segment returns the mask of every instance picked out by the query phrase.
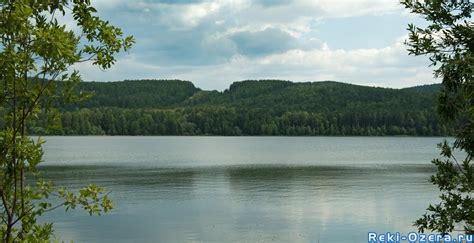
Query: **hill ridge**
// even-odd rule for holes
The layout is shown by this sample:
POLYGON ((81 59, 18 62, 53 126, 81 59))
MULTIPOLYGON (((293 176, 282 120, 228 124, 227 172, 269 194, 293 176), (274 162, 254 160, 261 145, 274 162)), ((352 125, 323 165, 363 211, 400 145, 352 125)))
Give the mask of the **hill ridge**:
POLYGON ((260 135, 312 136, 317 135, 363 135, 369 136, 379 135, 444 136, 454 134, 454 127, 443 123, 438 117, 436 110, 437 95, 440 85, 432 85, 399 89, 363 86, 332 81, 314 82, 296 82, 272 80, 250 80, 235 82, 223 91, 213 91, 198 89, 191 81, 173 80, 131 80, 127 81, 107 83, 95 82, 81 82, 78 90, 94 92, 95 96, 86 102, 78 104, 65 104, 61 105, 60 126, 46 129, 50 116, 44 115, 41 120, 29 126, 29 134, 78 135, 260 135))

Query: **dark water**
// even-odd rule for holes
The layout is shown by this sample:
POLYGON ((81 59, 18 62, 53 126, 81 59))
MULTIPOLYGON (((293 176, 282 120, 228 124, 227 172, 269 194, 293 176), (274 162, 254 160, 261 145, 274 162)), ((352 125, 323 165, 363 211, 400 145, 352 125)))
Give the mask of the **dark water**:
POLYGON ((80 210, 65 213, 62 209, 51 213, 44 219, 55 221, 56 232, 61 240, 79 242, 181 242, 185 241, 242 242, 367 242, 367 232, 400 231, 406 233, 416 230, 411 226, 415 219, 423 213, 428 203, 436 201, 436 188, 428 182, 428 178, 435 170, 428 161, 437 156, 436 145, 442 138, 380 137, 46 137, 45 162, 42 168, 46 177, 70 188, 77 188, 94 182, 112 191, 111 195, 116 207, 113 211, 100 217, 92 217, 80 210))

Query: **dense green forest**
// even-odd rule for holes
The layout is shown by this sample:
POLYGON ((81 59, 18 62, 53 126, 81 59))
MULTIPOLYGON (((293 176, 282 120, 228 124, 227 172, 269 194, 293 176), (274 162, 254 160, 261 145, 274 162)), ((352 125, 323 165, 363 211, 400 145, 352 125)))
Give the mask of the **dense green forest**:
POLYGON ((29 125, 30 134, 71 135, 291 135, 398 135, 445 136, 454 134, 452 126, 445 125, 437 116, 436 109, 437 96, 440 86, 435 84, 402 89, 395 89, 368 87, 329 81, 319 82, 295 83, 287 81, 268 80, 235 82, 224 92, 199 90, 191 82, 175 80, 138 80, 115 82, 82 82, 77 90, 95 93, 92 98, 84 102, 76 104, 60 104, 60 126, 45 129, 54 117, 44 113, 38 122, 29 125))

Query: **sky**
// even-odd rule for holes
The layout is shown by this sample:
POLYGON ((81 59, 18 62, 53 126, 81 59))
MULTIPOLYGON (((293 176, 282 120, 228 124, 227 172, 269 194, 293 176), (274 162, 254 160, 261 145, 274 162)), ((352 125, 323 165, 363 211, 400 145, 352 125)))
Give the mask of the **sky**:
POLYGON ((130 51, 117 56, 117 64, 105 72, 84 62, 76 66, 85 81, 118 81, 128 79, 179 79, 192 81, 197 87, 207 90, 225 90, 232 82, 251 79, 278 79, 299 82, 330 80, 362 85, 398 88, 435 83, 427 57, 409 56, 404 41, 407 37, 407 24, 412 23, 422 25, 423 21, 402 7, 396 0, 188 0, 92 0, 99 16, 122 29, 125 34, 135 36, 136 43, 130 51))

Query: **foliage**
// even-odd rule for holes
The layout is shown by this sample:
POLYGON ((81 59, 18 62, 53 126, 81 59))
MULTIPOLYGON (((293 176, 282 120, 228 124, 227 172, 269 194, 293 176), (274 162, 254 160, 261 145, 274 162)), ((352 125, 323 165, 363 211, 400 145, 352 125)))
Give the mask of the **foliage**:
POLYGON ((223 135, 227 136, 256 135, 313 136, 317 135, 334 136, 373 136, 396 135, 425 136, 445 136, 453 133, 453 129, 442 124, 432 116, 433 112, 426 111, 410 112, 367 111, 362 114, 356 111, 324 113, 301 111, 291 111, 275 114, 263 109, 246 109, 218 106, 198 107, 167 109, 132 109, 112 107, 96 108, 89 109, 85 108, 75 111, 66 111, 61 116, 61 126, 46 131, 41 127, 48 123, 46 119, 30 125, 30 133, 56 135, 223 135))
POLYGON ((35 121, 42 114, 47 114, 50 122, 57 120, 54 104, 60 99, 69 102, 81 100, 85 95, 75 93, 74 88, 80 79, 79 73, 69 68, 75 64, 88 61, 105 70, 115 63, 114 55, 123 50, 128 50, 134 41, 132 37, 123 37, 121 30, 98 18, 95 14, 96 10, 92 7, 89 0, 67 0, 47 1, 25 0, 0 0, 0 85, 3 91, 0 95, 0 102, 3 126, 0 132, 0 195, 1 199, 0 216, 0 237, 3 242, 49 242, 53 231, 52 223, 38 224, 38 217, 61 206, 68 208, 82 207, 91 214, 109 211, 113 207, 103 189, 90 185, 80 190, 78 195, 65 189, 60 189, 54 193, 53 183, 41 180, 37 166, 42 160, 44 140, 31 138, 28 134, 28 124, 35 121), (76 32, 60 22, 64 15, 71 15, 75 22, 76 32), (64 201, 58 205, 51 205, 50 196, 56 196, 64 201), (57 92, 57 82, 61 80, 62 92, 57 92))
POLYGON ((474 188, 474 171, 472 161, 474 153, 474 26, 472 20, 472 13, 474 9, 474 4, 469 1, 444 1, 440 0, 426 1, 404 1, 400 2, 413 13, 420 15, 428 21, 428 25, 423 28, 417 27, 412 24, 408 26, 409 34, 408 44, 410 54, 417 55, 428 55, 432 65, 437 68, 434 73, 436 78, 441 78, 443 87, 439 99, 438 112, 447 120, 453 122, 456 126, 456 140, 452 147, 445 142, 440 146, 442 155, 445 159, 436 159, 432 161, 438 168, 437 174, 432 177, 431 181, 438 186, 442 193, 440 197, 441 203, 429 206, 425 215, 414 223, 420 231, 431 230, 446 233, 456 230, 458 226, 462 226, 465 232, 474 233, 474 226, 473 222, 474 214, 473 192, 474 188), (460 165, 452 154, 452 149, 460 149, 466 153, 466 157, 460 165))
POLYGON ((441 123, 436 115, 436 93, 439 89, 439 85, 422 86, 398 90, 368 87, 332 82, 298 83, 272 80, 235 82, 228 90, 223 92, 198 90, 191 82, 179 81, 139 80, 135 81, 103 83, 95 82, 91 83, 81 82, 78 88, 95 94, 90 100, 73 105, 65 105, 61 107, 60 125, 48 131, 43 129, 53 117, 41 114, 40 119, 29 125, 31 134, 73 135, 264 135, 287 135, 291 136, 306 135, 369 135, 373 136, 392 135, 444 136, 453 134, 453 129, 441 123))
POLYGON ((471 159, 468 157, 459 163, 453 154, 453 150, 448 143, 445 141, 439 145, 443 159, 435 159, 431 162, 437 166, 438 170, 437 174, 431 176, 431 182, 437 185, 442 193, 440 196, 441 202, 435 205, 431 205, 426 209, 431 213, 426 213, 414 223, 419 227, 420 231, 427 229, 445 233, 454 231, 456 224, 463 223, 463 231, 469 233, 473 233, 474 217, 474 201, 472 197, 474 168, 471 163, 471 159))
POLYGON ((154 80, 143 80, 139 81, 105 82, 81 82, 77 88, 86 93, 93 93, 94 95, 89 99, 79 103, 67 104, 63 103, 59 105, 64 109, 71 110, 79 107, 84 108, 115 107, 130 108, 141 108, 164 107, 172 105, 181 102, 191 96, 199 90, 192 83, 178 80, 161 80, 159 83, 154 80))

